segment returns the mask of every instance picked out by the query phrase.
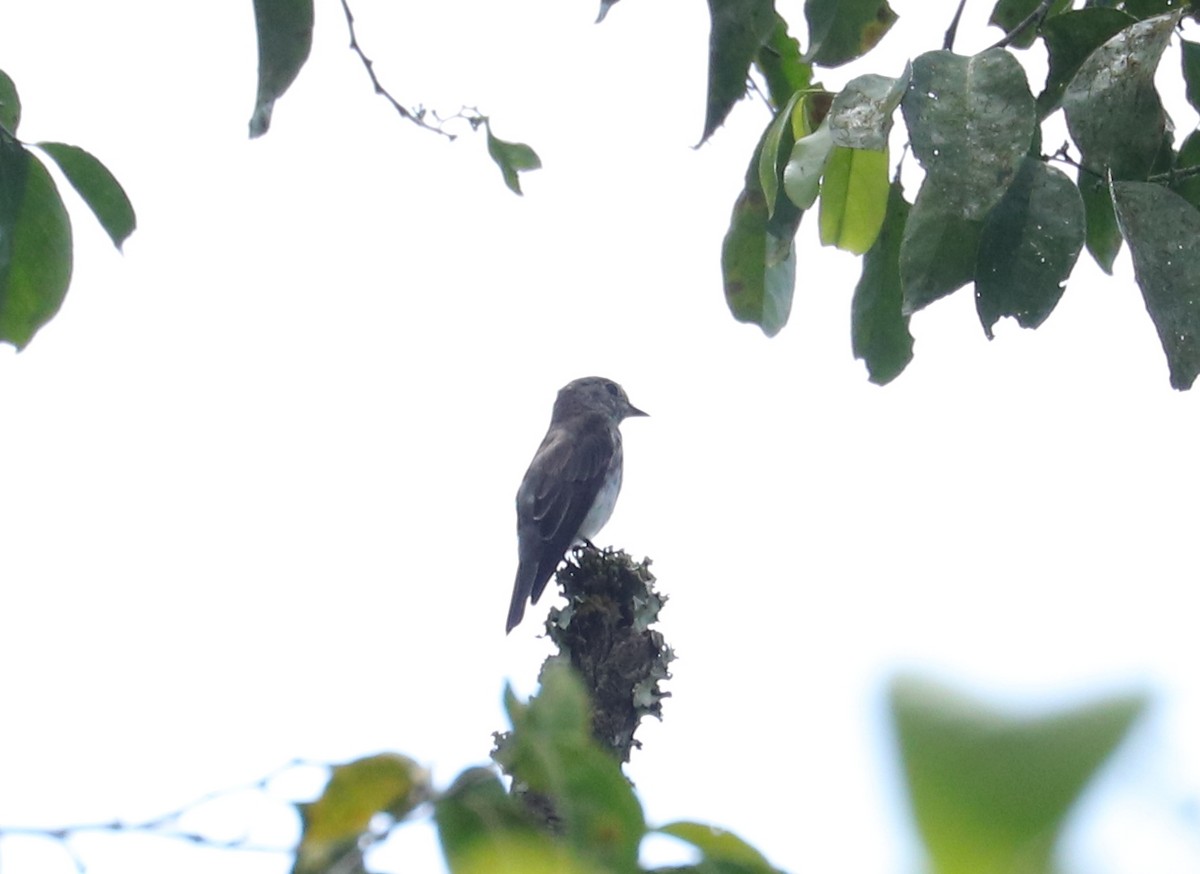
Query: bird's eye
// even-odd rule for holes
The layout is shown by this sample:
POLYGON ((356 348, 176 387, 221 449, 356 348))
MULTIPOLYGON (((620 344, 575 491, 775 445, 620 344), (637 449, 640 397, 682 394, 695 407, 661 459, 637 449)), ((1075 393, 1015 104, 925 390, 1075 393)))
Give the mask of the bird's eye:
POLYGON ((614 382, 607 382, 605 385, 606 390, 612 397, 617 398, 620 396, 620 389, 614 382))

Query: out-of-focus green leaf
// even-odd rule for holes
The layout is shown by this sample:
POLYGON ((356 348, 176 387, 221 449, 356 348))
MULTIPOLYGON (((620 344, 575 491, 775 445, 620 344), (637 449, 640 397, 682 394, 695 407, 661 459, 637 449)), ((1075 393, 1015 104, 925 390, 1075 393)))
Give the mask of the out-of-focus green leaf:
POLYGON ((821 189, 819 224, 821 242, 857 254, 864 254, 876 240, 886 214, 888 183, 888 157, 886 151, 846 148, 835 145, 828 160, 821 189))
POLYGON ((1084 166, 1103 176, 1108 171, 1116 179, 1145 179, 1159 150, 1166 125, 1166 117, 1154 84, 1155 71, 1179 17, 1173 14, 1136 23, 1126 28, 1088 56, 1066 88, 1062 102, 1071 136, 1082 153, 1084 166))
POLYGON ((912 67, 908 64, 898 79, 869 74, 852 79, 835 97, 828 117, 834 144, 848 148, 882 150, 886 148, 893 121, 893 113, 906 92, 912 67))
POLYGON ((744 96, 750 64, 759 54, 760 47, 772 37, 779 20, 774 8, 773 0, 708 0, 711 21, 706 118, 701 143, 705 142, 724 121, 734 104, 744 96))
POLYGON ((820 180, 833 146, 833 139, 827 123, 823 123, 812 133, 796 141, 784 171, 784 186, 787 196, 796 207, 802 210, 807 209, 816 201, 820 188, 820 180))
POLYGON ((975 284, 977 311, 989 340, 993 337, 993 326, 1002 316, 1013 316, 1022 327, 1036 328, 1048 317, 1061 297, 1065 283, 1083 247, 1085 235, 1085 218, 1082 198, 1073 182, 1060 171, 1028 156, 1005 195, 985 220, 980 242, 975 284))
POLYGON ((903 290, 903 314, 909 315, 968 283, 974 278, 982 221, 965 218, 958 212, 948 209, 939 202, 939 190, 929 188, 928 178, 920 190, 905 223, 899 258, 899 265, 903 290))
POLYGON ((25 347, 39 329, 54 316, 60 307, 68 288, 73 266, 72 235, 68 216, 58 191, 46 168, 5 131, 0 131, 0 342, 8 342, 20 349, 25 347))
POLYGON ((719 828, 694 822, 678 821, 659 827, 656 831, 682 840, 701 851, 705 863, 728 863, 737 866, 737 871, 747 874, 778 874, 776 870, 758 850, 732 833, 719 828))
POLYGON ((558 842, 532 824, 523 806, 507 792, 496 775, 487 768, 472 768, 462 773, 446 793, 436 801, 435 818, 446 863, 451 874, 593 874, 603 874, 600 867, 575 855, 569 846, 558 842))
POLYGON ((805 61, 827 67, 836 67, 863 55, 877 44, 897 20, 897 16, 885 0, 806 0, 805 13, 808 24, 810 47, 804 58, 805 61))
POLYGON ((290 86, 307 59, 311 48, 314 19, 313 0, 254 0, 254 8, 258 47, 258 80, 255 107, 249 126, 252 139, 266 133, 269 128, 274 105, 290 86))
POLYGON ((787 22, 776 13, 776 22, 770 35, 755 54, 754 63, 765 80, 771 105, 776 108, 784 106, 795 92, 807 89, 811 83, 812 67, 802 60, 798 41, 789 35, 787 22))
POLYGON ((855 357, 865 362, 870 381, 878 385, 885 385, 901 373, 912 359, 914 341, 909 329, 909 317, 902 313, 903 297, 899 263, 901 243, 910 206, 904 199, 901 187, 897 181, 890 186, 885 220, 879 235, 871 249, 864 255, 862 274, 854 292, 851 315, 852 346, 855 357))
POLYGON ((547 796, 565 826, 565 837, 581 857, 587 858, 608 869, 623 871, 636 870, 639 845, 646 831, 641 806, 615 759, 592 739, 590 727, 590 705, 582 685, 565 662, 556 660, 547 664, 542 673, 540 693, 524 706, 509 691, 505 704, 514 728, 507 741, 496 754, 497 760, 511 776, 534 792, 547 796))
POLYGON ((18 93, 14 82, 4 71, 0 70, 0 127, 7 131, 11 135, 15 137, 20 120, 21 112, 21 106, 18 93))
POLYGON ((1067 12, 1047 20, 1041 29, 1048 54, 1049 64, 1045 87, 1037 99, 1038 117, 1044 118, 1057 109, 1068 84, 1072 80, 1087 56, 1136 20, 1122 11, 1104 8, 1090 8, 1067 12))
POLYGON ((1002 197, 1029 147, 1036 125, 1034 106, 1022 67, 1010 53, 1002 49, 990 49, 970 58, 943 51, 926 52, 914 61, 909 88, 901 104, 910 135, 913 151, 928 175, 921 189, 935 191, 940 210, 971 220, 981 219, 1002 197))
POLYGON ((1200 109, 1200 43, 1180 39, 1183 77, 1186 85, 1186 96, 1192 107, 1200 109))
POLYGON ((729 228, 723 241, 721 263, 727 304, 736 320, 757 324, 767 336, 773 336, 781 330, 789 317, 795 281, 795 258, 794 237, 803 214, 788 198, 778 198, 774 214, 769 214, 757 173, 762 145, 762 140, 755 151, 746 175, 745 186, 734 204, 729 228))
POLYGON ((132 205, 120 183, 102 163, 88 152, 79 147, 53 142, 42 142, 37 146, 53 159, 65 176, 92 211, 119 251, 136 226, 136 218, 132 205))
POLYGON ((1125 736, 1147 702, 1140 694, 1114 697, 1040 717, 1013 717, 938 685, 905 677, 892 683, 890 704, 908 785, 910 805, 935 874, 1013 874, 1053 870, 1050 855, 1065 816, 1085 786, 1125 736))
POLYGON ((794 144, 792 133, 792 116, 798 102, 803 96, 803 92, 795 92, 766 130, 759 156, 759 182, 766 201, 769 216, 773 215, 779 186, 781 164, 791 152, 794 144))
MULTIPOLYGON (((1036 10, 1042 0, 998 0, 987 23, 998 27, 1007 34, 1036 10)), ((1014 35, 1009 44, 1017 48, 1029 48, 1036 38, 1038 21, 1034 20, 1024 27, 1019 33, 1014 35)), ((1070 0, 1054 0, 1047 13, 1047 17, 1057 15, 1070 5, 1070 0)))
POLYGON ((1103 271, 1111 275, 1113 264, 1122 244, 1122 237, 1118 227, 1108 186, 1103 179, 1085 170, 1080 170, 1076 179, 1085 206, 1086 224, 1086 245, 1093 258, 1103 271))
POLYGON ((409 758, 396 754, 379 754, 334 767, 329 780, 320 798, 313 802, 298 805, 304 832, 296 852, 293 874, 325 874, 335 864, 349 866, 344 870, 353 870, 353 864, 361 865, 360 838, 369 831, 372 819, 380 814, 399 820, 430 796, 427 773, 409 758))
POLYGON ((1161 186, 1149 183, 1117 182, 1113 184, 1113 198, 1120 229, 1131 251, 1136 279, 1168 360, 1171 385, 1180 390, 1190 389, 1200 371, 1200 255, 1195 244, 1200 238, 1200 213, 1180 196, 1161 186))
POLYGON ((488 154, 500 169, 506 186, 517 195, 522 195, 519 177, 519 172, 540 169, 542 165, 539 157, 533 149, 526 144, 501 140, 493 135, 488 120, 484 119, 488 154))

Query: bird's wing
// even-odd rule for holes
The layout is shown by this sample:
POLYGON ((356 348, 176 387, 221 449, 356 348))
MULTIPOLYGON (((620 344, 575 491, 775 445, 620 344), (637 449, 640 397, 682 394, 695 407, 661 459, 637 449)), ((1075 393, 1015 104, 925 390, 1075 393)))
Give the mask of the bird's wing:
POLYGON ((604 481, 616 448, 612 429, 604 418, 595 423, 580 423, 583 427, 553 428, 546 436, 518 492, 518 515, 524 526, 519 532, 521 567, 537 567, 525 580, 518 571, 517 587, 529 586, 525 594, 535 604, 559 562, 572 544, 604 481))

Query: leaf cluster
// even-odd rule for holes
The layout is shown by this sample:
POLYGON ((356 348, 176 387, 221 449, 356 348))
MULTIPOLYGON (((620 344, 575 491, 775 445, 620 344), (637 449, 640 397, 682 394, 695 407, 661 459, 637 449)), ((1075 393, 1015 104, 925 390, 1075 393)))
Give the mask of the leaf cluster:
MULTIPOLYGON (((806 211, 817 208, 820 241, 862 257, 862 274, 851 301, 853 353, 866 363, 871 380, 882 385, 900 374, 912 358, 911 314, 971 283, 982 328, 990 339, 998 319, 1012 316, 1022 327, 1038 328, 1052 313, 1084 247, 1107 273, 1124 241, 1131 249, 1137 281, 1165 351, 1173 387, 1187 390, 1200 372, 1200 257, 1187 242, 1200 230, 1200 136, 1193 132, 1178 148, 1154 81, 1160 58, 1192 6, 1175 0, 1146 0, 1078 5, 1062 0, 998 0, 990 20, 1006 32, 995 46, 972 56, 957 55, 948 47, 921 53, 896 76, 860 75, 832 95, 813 82, 817 67, 835 67, 867 54, 897 19, 886 0, 808 0, 804 7, 811 44, 804 53, 773 5, 759 0, 711 0, 712 32, 705 138, 712 134, 744 94, 729 85, 757 73, 774 112, 756 147, 724 241, 722 263, 726 299, 735 318, 756 324, 772 337, 789 319, 797 276, 796 232, 806 211), (887 150, 897 110, 924 178, 910 202, 887 150), (1035 97, 1016 52, 1040 44, 1050 58, 1047 79, 1035 97), (1073 143, 1048 156, 1042 152, 1042 124, 1061 110, 1073 143), (1052 165, 1069 164, 1075 178, 1052 165)), ((1200 45, 1181 40, 1184 80, 1191 105, 1200 107, 1200 45)))

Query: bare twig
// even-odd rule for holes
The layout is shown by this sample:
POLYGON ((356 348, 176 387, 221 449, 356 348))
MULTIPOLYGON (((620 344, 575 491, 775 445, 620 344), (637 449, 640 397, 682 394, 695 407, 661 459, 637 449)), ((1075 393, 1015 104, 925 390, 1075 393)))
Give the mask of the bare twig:
POLYGON ((958 6, 951 22, 945 34, 943 45, 943 50, 952 51, 960 20, 964 10, 966 0, 960 0, 958 6))
MULTIPOLYGON (((410 109, 397 100, 380 82, 373 68, 373 61, 366 56, 359 44, 354 24, 355 20, 347 0, 341 0, 350 35, 350 48, 358 55, 366 70, 376 93, 387 99, 401 117, 426 130, 439 134, 453 141, 457 135, 445 130, 440 124, 441 120, 434 112, 434 117, 438 119, 439 124, 430 124, 426 119, 426 109, 419 107, 410 109)), ((461 117, 471 119, 461 111, 456 115, 449 118, 461 117)), ((472 128, 477 125, 472 122, 472 128)))
POLYGON ((1011 44, 1021 32, 1031 25, 1039 26, 1049 12, 1054 0, 1042 0, 1034 10, 1011 29, 999 40, 988 48, 1002 48, 1011 44))

